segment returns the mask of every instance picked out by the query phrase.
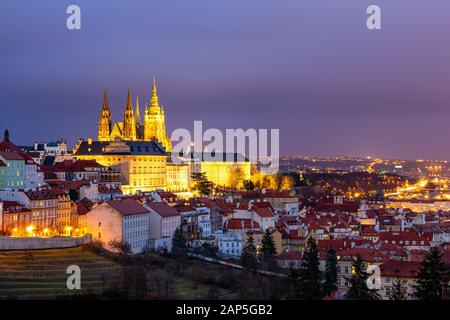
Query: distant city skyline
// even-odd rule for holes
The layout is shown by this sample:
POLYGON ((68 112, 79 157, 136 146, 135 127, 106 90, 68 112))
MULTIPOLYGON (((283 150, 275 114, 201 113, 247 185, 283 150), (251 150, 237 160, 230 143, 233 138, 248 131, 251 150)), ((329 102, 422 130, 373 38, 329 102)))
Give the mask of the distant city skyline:
POLYGON ((328 1, 263 0, 239 2, 239 7, 231 1, 142 1, 75 1, 82 9, 82 30, 70 31, 65 28, 66 7, 74 1, 42 1, 4 0, 0 13, 2 46, 0 64, 1 129, 8 128, 15 143, 21 145, 64 138, 72 147, 78 138, 95 137, 104 89, 108 89, 111 109, 115 120, 119 120, 126 102, 128 87, 132 90, 133 102, 138 95, 142 107, 150 99, 153 75, 158 79, 160 102, 165 108, 168 133, 179 127, 192 130, 194 120, 202 120, 205 128, 280 128, 280 155, 341 156, 375 156, 390 159, 417 159, 450 160, 450 62, 450 43, 448 39, 450 3, 437 0, 424 1, 375 1, 382 8, 383 30, 370 31, 365 27, 366 9, 371 1, 348 0, 344 2, 328 1))

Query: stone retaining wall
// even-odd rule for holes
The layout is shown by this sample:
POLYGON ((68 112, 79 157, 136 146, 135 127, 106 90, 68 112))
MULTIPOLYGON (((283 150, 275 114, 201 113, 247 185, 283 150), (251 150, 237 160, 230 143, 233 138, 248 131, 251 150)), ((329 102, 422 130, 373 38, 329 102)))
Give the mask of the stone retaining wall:
POLYGON ((74 247, 82 245, 89 244, 92 240, 91 234, 87 234, 82 237, 72 237, 74 238, 66 237, 40 238, 38 237, 19 238, 13 237, 0 237, 0 250, 27 250, 42 249, 63 248, 74 247))

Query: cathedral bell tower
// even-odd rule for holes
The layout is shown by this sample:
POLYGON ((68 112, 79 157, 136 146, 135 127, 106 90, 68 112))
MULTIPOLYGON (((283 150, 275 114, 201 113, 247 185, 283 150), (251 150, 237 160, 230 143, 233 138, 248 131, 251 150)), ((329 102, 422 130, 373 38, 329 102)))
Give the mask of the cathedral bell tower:
POLYGON ((110 139, 111 127, 111 113, 109 109, 108 100, 106 90, 104 92, 104 96, 101 114, 100 116, 98 128, 98 141, 109 141, 110 139))
POLYGON ((144 121, 144 140, 149 141, 155 138, 165 148, 167 152, 171 152, 172 148, 171 140, 166 136, 165 118, 164 111, 162 107, 160 107, 157 94, 157 90, 156 81, 154 77, 153 81, 152 96, 151 95, 150 106, 145 110, 144 121))

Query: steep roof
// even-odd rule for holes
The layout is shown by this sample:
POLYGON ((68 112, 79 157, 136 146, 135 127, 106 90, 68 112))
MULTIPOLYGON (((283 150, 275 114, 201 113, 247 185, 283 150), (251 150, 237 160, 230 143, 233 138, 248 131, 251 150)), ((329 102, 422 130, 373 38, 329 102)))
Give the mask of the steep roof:
POLYGON ((14 161, 19 160, 26 160, 23 157, 16 152, 10 151, 5 152, 1 151, 0 152, 0 157, 1 157, 6 160, 12 160, 14 161))
POLYGON ((150 202, 152 203, 147 203, 147 206, 153 210, 162 217, 164 218, 176 216, 180 216, 180 213, 173 207, 164 202, 150 202))
POLYGON ((33 201, 38 200, 50 200, 57 199, 57 195, 55 195, 52 191, 46 190, 43 190, 39 191, 26 191, 25 193, 29 199, 33 201))
POLYGON ((122 199, 124 200, 107 201, 106 203, 117 211, 124 216, 149 213, 148 212, 148 211, 145 207, 134 200, 130 199, 122 199))
POLYGON ((274 217, 274 215, 271 209, 267 207, 263 207, 259 208, 254 208, 252 209, 256 214, 262 218, 270 218, 274 217))
POLYGON ((33 159, 25 152, 8 140, 3 140, 0 144, 0 152, 14 152, 18 154, 23 159, 10 159, 13 160, 24 160, 28 163, 34 163, 33 159))
POLYGON ((420 262, 410 261, 404 261, 390 260, 380 265, 381 276, 391 277, 414 278, 416 278, 418 274, 421 264, 420 262))
POLYGON ((236 219, 230 219, 225 221, 224 226, 225 229, 260 229, 260 225, 256 222, 250 219, 240 219, 234 218, 236 219))

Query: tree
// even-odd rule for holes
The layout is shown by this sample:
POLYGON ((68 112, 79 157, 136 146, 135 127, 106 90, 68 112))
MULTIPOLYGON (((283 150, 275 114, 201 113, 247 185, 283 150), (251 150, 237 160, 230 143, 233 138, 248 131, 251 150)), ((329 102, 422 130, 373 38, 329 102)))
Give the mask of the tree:
POLYGON ((244 180, 243 182, 243 186, 242 188, 246 191, 253 191, 255 188, 255 183, 254 185, 253 181, 248 179, 249 180, 244 180))
POLYGON ((313 238, 309 238, 306 246, 304 250, 303 256, 302 263, 300 267, 300 278, 299 276, 301 294, 302 298, 308 300, 318 300, 323 297, 323 293, 321 284, 322 278, 322 274, 319 268, 319 262, 318 251, 316 242, 313 238))
POLYGON ((302 297, 302 291, 300 277, 300 270, 296 268, 295 268, 291 265, 289 268, 289 272, 287 278, 288 283, 286 285, 287 288, 290 289, 290 293, 288 293, 288 298, 291 299, 301 299, 302 297))
POLYGON ((109 245, 119 253, 119 255, 126 256, 131 254, 132 253, 130 244, 129 243, 117 240, 111 240, 109 243, 109 245))
POLYGON ((349 300, 377 300, 381 298, 374 289, 369 289, 367 285, 368 274, 366 264, 362 260, 360 254, 357 254, 356 259, 352 263, 352 276, 348 279, 350 283, 350 290, 346 293, 345 298, 349 300))
POLYGON ((243 248, 243 249, 241 257, 241 263, 244 268, 252 270, 256 270, 258 266, 257 255, 256 246, 255 248, 254 240, 252 236, 249 236, 243 248))
POLYGON ((391 290, 390 300, 394 300, 398 301, 402 300, 406 300, 406 297, 404 291, 402 287, 401 279, 398 276, 397 278, 393 284, 392 291, 391 290))
POLYGON ((421 300, 444 300, 449 298, 449 286, 448 284, 450 279, 449 274, 449 266, 441 260, 443 255, 437 248, 433 248, 426 256, 421 265, 419 272, 417 283, 415 287, 415 297, 421 300))
POLYGON ((331 249, 327 250, 326 259, 326 263, 324 277, 325 280, 323 286, 323 292, 325 296, 327 296, 338 289, 338 281, 337 262, 336 251, 332 248, 331 249))
POLYGON ((175 231, 172 240, 172 252, 176 255, 185 254, 186 252, 187 245, 186 244, 186 239, 183 232, 179 226, 175 231))
POLYGON ((212 182, 207 179, 207 176, 205 172, 196 172, 191 175, 193 182, 192 190, 202 196, 207 196, 211 194, 213 186, 212 182))
POLYGON ((233 166, 229 168, 229 177, 228 182, 231 189, 235 190, 242 182, 245 175, 242 169, 239 165, 233 165, 233 166))
POLYGON ((266 229, 261 242, 260 257, 262 262, 264 266, 267 270, 272 270, 276 269, 276 256, 277 254, 275 245, 271 232, 267 229, 266 229))
POLYGON ((280 190, 291 190, 294 186, 295 182, 293 178, 292 177, 288 175, 284 175, 281 179, 281 183, 280 190))

